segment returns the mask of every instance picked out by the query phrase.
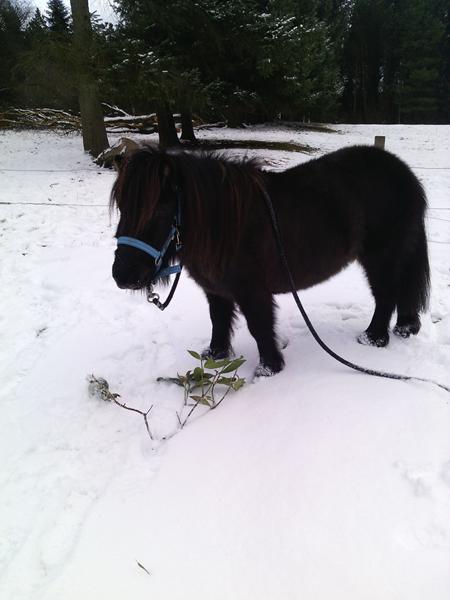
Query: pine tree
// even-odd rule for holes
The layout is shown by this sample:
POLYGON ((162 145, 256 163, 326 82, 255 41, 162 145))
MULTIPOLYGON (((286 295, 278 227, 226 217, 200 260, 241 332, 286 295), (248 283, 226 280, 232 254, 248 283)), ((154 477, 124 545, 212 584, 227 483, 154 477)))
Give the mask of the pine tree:
POLYGON ((445 27, 443 38, 440 47, 440 53, 441 57, 438 83, 439 122, 450 123, 450 0, 445 0, 443 8, 442 21, 445 27))
POLYGON ((25 31, 26 46, 18 57, 13 73, 18 96, 20 103, 25 106, 36 107, 44 106, 54 108, 76 109, 77 105, 76 87, 73 75, 74 69, 74 63, 69 30, 61 27, 51 29, 47 20, 37 8, 32 18, 27 25, 25 31))
POLYGON ((17 91, 14 84, 13 72, 18 59, 25 46, 25 38, 24 29, 29 16, 28 10, 25 6, 18 2, 6 0, 0 0, 0 105, 7 105, 17 101, 17 91))
POLYGON ((384 70, 385 42, 385 27, 389 19, 384 0, 356 0, 354 4, 344 51, 345 86, 343 99, 345 111, 350 119, 355 122, 375 122, 381 118, 381 84, 384 70))
MULTIPOLYGON (((127 71, 136 74, 144 71, 148 98, 162 97, 171 107, 185 114, 193 110, 206 112, 212 118, 226 118, 231 125, 272 118, 281 113, 286 118, 299 118, 307 113, 319 117, 334 111, 340 91, 339 53, 335 50, 332 25, 318 15, 319 1, 311 0, 300 3, 292 0, 273 0, 269 2, 258 0, 199 0, 195 3, 185 0, 178 0, 169 4, 161 0, 139 1, 122 0, 117 3, 122 20, 123 37, 132 41, 127 48, 127 71)), ((341 11, 339 1, 337 7, 330 7, 326 15, 332 21, 331 13, 341 11)), ((118 64, 117 71, 125 70, 125 65, 118 64)))
POLYGON ((36 8, 34 14, 32 18, 28 24, 26 30, 28 38, 38 34, 44 33, 48 29, 46 20, 39 9, 40 8, 36 8))
POLYGON ((70 29, 70 16, 69 11, 64 4, 62 0, 48 0, 46 15, 45 14, 48 27, 52 32, 59 33, 67 33, 70 29))
POLYGON ((390 36, 391 64, 390 83, 391 89, 386 91, 390 96, 396 122, 430 122, 437 117, 438 109, 439 70, 442 61, 441 46, 445 31, 441 12, 441 0, 393 0, 391 5, 392 15, 390 36))

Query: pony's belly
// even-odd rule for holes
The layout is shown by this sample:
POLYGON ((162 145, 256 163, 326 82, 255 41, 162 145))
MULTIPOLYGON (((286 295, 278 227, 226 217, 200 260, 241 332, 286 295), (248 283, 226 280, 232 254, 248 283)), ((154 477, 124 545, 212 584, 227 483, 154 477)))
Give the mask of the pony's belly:
MULTIPOLYGON (((356 259, 356 256, 348 256, 339 260, 328 259, 320 261, 312 260, 307 264, 302 265, 298 263, 289 263, 289 267, 293 277, 297 291, 298 290, 306 289, 323 282, 334 276, 356 259)), ((280 267, 279 271, 273 278, 272 294, 286 293, 292 290, 284 267, 280 267)))

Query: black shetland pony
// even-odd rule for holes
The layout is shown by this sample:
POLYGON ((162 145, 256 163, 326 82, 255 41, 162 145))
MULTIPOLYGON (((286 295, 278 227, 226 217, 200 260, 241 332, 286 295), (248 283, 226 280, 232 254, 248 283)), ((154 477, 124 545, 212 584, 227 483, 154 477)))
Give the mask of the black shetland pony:
MULTIPOLYGON (((256 375, 270 375, 280 371, 285 364, 274 334, 274 295, 291 291, 279 256, 264 196, 269 195, 276 213, 288 262, 298 289, 303 289, 328 279, 354 260, 358 261, 364 269, 375 300, 375 310, 368 328, 357 339, 361 343, 382 347, 388 344, 390 319, 396 308, 397 321, 393 331, 401 337, 417 334, 420 328, 419 312, 426 308, 429 290, 429 267, 424 222, 426 199, 422 186, 408 167, 394 155, 373 147, 356 146, 343 149, 281 172, 264 172, 253 159, 236 161, 213 154, 170 153, 147 146, 124 160, 112 190, 111 205, 119 208, 120 218, 116 236, 131 236, 157 248, 163 246, 180 205, 181 251, 171 242, 162 263, 167 266, 179 258, 208 298, 213 335, 205 354, 216 358, 225 357, 230 352, 233 321, 237 306, 246 318, 250 332, 257 342, 260 358, 256 375)), ((113 275, 118 287, 128 289, 148 289, 156 271, 155 261, 139 248, 121 245, 116 250, 113 275)))

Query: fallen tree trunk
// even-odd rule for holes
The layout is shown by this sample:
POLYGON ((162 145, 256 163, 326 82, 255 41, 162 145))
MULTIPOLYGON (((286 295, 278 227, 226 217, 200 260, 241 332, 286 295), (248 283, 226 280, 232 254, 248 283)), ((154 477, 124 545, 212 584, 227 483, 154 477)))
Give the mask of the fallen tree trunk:
POLYGON ((152 133, 158 130, 156 112, 148 115, 142 115, 134 116, 130 115, 109 117, 104 117, 106 128, 110 131, 133 131, 139 133, 152 133))

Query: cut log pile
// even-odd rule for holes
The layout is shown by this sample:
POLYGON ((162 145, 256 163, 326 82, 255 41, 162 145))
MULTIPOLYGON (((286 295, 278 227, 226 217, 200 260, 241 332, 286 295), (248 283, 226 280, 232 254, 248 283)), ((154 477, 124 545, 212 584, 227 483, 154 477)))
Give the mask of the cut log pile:
MULTIPOLYGON (((0 128, 47 129, 53 129, 69 131, 81 131, 81 120, 79 115, 66 111, 46 108, 40 109, 29 109, 11 108, 0 113, 0 128)), ((116 107, 110 107, 115 114, 105 117, 105 124, 107 131, 114 132, 120 132, 124 131, 140 133, 151 133, 157 130, 157 121, 155 113, 147 115, 129 115, 116 107)))
POLYGON ((59 129, 70 131, 81 129, 81 122, 79 116, 66 111, 46 108, 40 109, 29 109, 11 108, 0 113, 0 128, 59 129))

